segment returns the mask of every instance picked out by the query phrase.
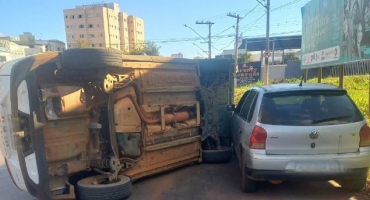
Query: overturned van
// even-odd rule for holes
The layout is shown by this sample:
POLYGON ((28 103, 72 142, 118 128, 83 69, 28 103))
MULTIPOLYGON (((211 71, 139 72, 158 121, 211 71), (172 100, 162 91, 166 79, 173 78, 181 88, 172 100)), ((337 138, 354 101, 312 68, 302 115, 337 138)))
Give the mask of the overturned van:
POLYGON ((6 162, 9 173, 17 187, 28 192, 32 195, 44 199, 121 199, 130 196, 132 188, 132 182, 142 177, 148 176, 193 163, 206 162, 225 162, 231 158, 228 105, 233 103, 233 70, 230 60, 215 59, 205 60, 176 59, 146 56, 122 56, 121 52, 107 49, 70 49, 61 53, 53 52, 36 55, 8 62, 0 68, 0 146, 6 162))

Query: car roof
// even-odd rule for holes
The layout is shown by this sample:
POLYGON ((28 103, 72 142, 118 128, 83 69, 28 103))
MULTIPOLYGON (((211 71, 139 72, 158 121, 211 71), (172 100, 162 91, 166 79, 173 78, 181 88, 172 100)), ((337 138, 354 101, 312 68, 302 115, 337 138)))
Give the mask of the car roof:
POLYGON ((300 83, 282 83, 280 84, 275 84, 259 86, 258 87, 262 89, 266 92, 277 92, 296 91, 303 91, 322 90, 328 90, 341 91, 345 91, 345 90, 336 86, 330 84, 314 83, 303 83, 301 87, 299 84, 300 83))

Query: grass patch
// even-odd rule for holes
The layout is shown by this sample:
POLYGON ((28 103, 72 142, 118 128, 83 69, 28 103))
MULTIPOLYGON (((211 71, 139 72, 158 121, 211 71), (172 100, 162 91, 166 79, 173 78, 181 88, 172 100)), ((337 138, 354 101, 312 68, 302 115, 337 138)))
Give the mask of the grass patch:
MULTIPOLYGON (((368 115, 369 97, 369 75, 360 75, 358 76, 344 76, 344 87, 347 91, 349 95, 356 104, 362 113, 366 118, 370 125, 370 119, 368 115)), ((234 102, 236 106, 244 92, 254 86, 258 86, 265 85, 260 81, 253 84, 236 88, 234 102)), ((339 86, 339 78, 335 77, 330 77, 322 79, 322 83, 325 83, 334 85, 339 86)), ((298 83, 301 81, 298 79, 286 79, 283 83, 298 83)), ((306 82, 311 83, 317 83, 317 79, 311 79, 306 82)), ((271 83, 275 83, 272 80, 271 83)))

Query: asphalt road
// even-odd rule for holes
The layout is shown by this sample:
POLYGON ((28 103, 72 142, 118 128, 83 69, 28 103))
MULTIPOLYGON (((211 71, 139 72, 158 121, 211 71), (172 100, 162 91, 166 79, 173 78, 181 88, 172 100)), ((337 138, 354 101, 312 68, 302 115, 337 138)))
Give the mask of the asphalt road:
MULTIPOLYGON (((190 199, 197 200, 218 200, 251 199, 272 200, 281 199, 305 199, 310 200, 314 199, 353 200, 361 200, 365 198, 359 194, 343 190, 334 182, 285 182, 279 185, 275 185, 265 182, 260 183, 258 192, 253 194, 245 194, 239 191, 240 174, 236 160, 234 158, 230 163, 214 165, 205 164, 188 166, 169 172, 140 180, 134 183, 132 195, 127 199, 132 200, 186 200, 190 199)), ((35 200, 35 198, 16 188, 12 182, 4 165, 4 162, 1 156, 0 161, 0 200, 35 200)))

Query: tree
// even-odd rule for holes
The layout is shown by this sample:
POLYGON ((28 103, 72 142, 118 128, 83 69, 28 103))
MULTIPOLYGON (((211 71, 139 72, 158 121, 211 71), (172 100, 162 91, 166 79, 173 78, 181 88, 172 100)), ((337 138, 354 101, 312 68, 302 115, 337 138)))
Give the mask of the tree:
POLYGON ((91 41, 89 40, 84 40, 78 39, 76 41, 77 43, 77 47, 80 48, 90 48, 91 46, 91 41))
POLYGON ((134 49, 128 52, 124 52, 124 54, 129 55, 144 55, 159 56, 159 47, 153 42, 146 42, 143 47, 137 47, 134 49))
POLYGON ((247 52, 246 52, 242 54, 238 54, 238 63, 246 63, 251 62, 253 61, 252 56, 252 54, 247 52))
POLYGON ((299 58, 297 56, 296 57, 294 53, 286 53, 288 54, 284 55, 284 59, 283 59, 285 64, 286 63, 287 63, 288 60, 299 60, 299 58))

